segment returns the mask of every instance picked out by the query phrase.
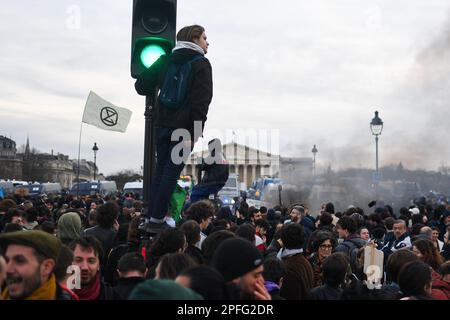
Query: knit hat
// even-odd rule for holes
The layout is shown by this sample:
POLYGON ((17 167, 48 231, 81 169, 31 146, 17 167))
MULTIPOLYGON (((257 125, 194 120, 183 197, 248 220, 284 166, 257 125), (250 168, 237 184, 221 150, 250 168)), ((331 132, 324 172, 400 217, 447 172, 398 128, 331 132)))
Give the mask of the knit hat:
POLYGON ((224 276, 224 280, 228 282, 240 277, 253 270, 263 264, 263 258, 259 250, 252 243, 247 240, 236 238, 230 238, 220 244, 213 256, 212 265, 224 276))
POLYGON ((203 300, 202 296, 190 289, 182 286, 172 280, 164 279, 157 280, 148 280, 138 285, 131 293, 128 300, 203 300))
POLYGON ((54 236, 46 232, 38 230, 32 230, 28 231, 19 231, 1 234, 0 237, 0 246, 5 253, 7 248, 11 244, 21 245, 33 248, 39 253, 46 257, 52 259, 56 262, 60 251, 61 245, 61 241, 54 236))

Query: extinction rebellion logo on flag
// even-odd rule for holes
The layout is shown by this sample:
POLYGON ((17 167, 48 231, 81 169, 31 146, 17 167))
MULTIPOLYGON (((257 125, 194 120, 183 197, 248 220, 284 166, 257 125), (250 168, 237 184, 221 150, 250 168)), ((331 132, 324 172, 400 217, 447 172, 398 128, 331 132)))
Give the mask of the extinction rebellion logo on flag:
POLYGON ((100 114, 100 118, 103 123, 108 126, 115 126, 118 122, 118 114, 116 110, 110 107, 104 107, 103 109, 102 107, 100 114))
POLYGON ((89 94, 84 110, 82 122, 93 125, 99 128, 106 130, 125 132, 131 117, 132 113, 131 111, 125 108, 119 107, 105 100, 93 92, 91 91, 89 94))

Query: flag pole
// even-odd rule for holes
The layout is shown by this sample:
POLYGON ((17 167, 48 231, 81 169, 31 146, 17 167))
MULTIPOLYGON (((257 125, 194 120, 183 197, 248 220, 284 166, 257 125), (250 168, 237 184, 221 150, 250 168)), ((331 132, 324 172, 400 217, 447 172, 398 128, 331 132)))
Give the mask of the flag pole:
POLYGON ((79 189, 80 183, 79 179, 80 171, 80 157, 81 145, 82 127, 83 122, 81 120, 80 131, 79 140, 78 153, 78 157, 77 174, 77 200, 79 197, 79 189))
POLYGON ((86 111, 86 107, 89 100, 90 94, 91 96, 92 91, 90 91, 84 107, 83 113, 80 126, 79 143, 78 149, 77 172, 77 200, 79 197, 79 191, 80 183, 79 179, 80 173, 80 160, 81 146, 82 128, 84 117, 84 115, 86 111))

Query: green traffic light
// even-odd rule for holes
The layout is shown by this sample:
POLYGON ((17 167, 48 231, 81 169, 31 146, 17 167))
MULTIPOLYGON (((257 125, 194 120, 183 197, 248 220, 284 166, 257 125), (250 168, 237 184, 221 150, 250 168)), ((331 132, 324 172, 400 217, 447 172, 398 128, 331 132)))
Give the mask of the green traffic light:
POLYGON ((147 68, 149 68, 153 63, 157 61, 160 56, 165 54, 164 50, 161 46, 152 44, 145 47, 142 51, 140 57, 142 64, 147 68))

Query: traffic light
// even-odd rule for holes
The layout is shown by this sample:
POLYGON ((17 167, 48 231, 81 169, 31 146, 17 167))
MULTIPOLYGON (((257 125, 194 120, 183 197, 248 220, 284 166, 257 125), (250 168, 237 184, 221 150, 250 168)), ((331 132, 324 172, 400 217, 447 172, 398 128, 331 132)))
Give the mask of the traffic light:
POLYGON ((162 54, 170 54, 175 44, 176 32, 176 10, 177 0, 133 0, 132 38, 131 57, 131 77, 136 78, 147 68, 151 66, 162 54))

